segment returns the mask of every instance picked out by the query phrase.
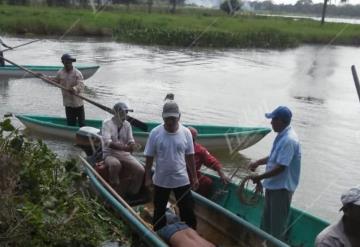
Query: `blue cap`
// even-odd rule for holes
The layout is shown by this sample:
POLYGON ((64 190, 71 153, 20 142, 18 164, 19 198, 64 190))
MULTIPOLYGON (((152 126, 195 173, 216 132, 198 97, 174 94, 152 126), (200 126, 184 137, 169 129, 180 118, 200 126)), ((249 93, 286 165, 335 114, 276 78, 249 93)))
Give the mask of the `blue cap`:
POLYGON ((61 58, 61 61, 67 61, 76 62, 76 59, 69 54, 63 54, 61 58))
POLYGON ((277 118, 278 118, 286 122, 290 122, 292 117, 292 113, 288 107, 284 106, 280 106, 275 109, 275 110, 270 113, 266 113, 265 116, 265 117, 270 119, 277 118))

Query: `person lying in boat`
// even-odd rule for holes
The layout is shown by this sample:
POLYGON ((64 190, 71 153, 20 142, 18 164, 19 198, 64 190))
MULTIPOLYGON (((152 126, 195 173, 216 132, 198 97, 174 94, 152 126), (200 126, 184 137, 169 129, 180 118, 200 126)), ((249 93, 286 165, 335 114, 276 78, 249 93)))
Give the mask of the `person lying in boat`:
POLYGON ((215 245, 205 239, 198 234, 195 230, 191 228, 185 223, 180 221, 179 217, 174 213, 171 210, 167 209, 166 214, 167 225, 158 230, 157 233, 166 243, 173 247, 215 247, 215 245))
POLYGON ((342 218, 337 222, 329 226, 322 231, 317 237, 315 243, 315 247, 356 247, 360 246, 360 186, 352 188, 342 194, 341 199, 343 206, 340 210, 344 213, 342 218))
POLYGON ((108 171, 108 179, 111 186, 118 192, 120 196, 131 197, 139 192, 144 180, 144 168, 136 158, 131 153, 135 150, 136 146, 133 136, 131 124, 126 119, 127 113, 134 110, 128 108, 126 104, 122 102, 118 102, 113 106, 114 116, 103 121, 102 128, 102 135, 103 155, 105 167, 108 171))
MULTIPOLYGON (((61 58, 64 68, 60 69, 57 73, 55 77, 51 77, 49 78, 69 89, 72 93, 67 92, 69 91, 62 90, 63 100, 63 104, 65 107, 65 112, 67 121, 67 125, 71 126, 75 126, 77 124, 81 127, 85 125, 85 117, 84 104, 82 99, 72 94, 73 93, 79 94, 83 92, 85 86, 84 83, 84 79, 82 74, 79 70, 74 67, 72 63, 77 61, 75 58, 68 54, 63 54, 61 58)), ((41 76, 45 75, 39 74, 41 76)))
POLYGON ((209 197, 211 192, 213 181, 208 177, 202 175, 200 171, 202 164, 217 172, 223 184, 226 184, 230 182, 229 178, 223 173, 222 169, 222 165, 215 157, 211 155, 207 149, 200 144, 195 141, 198 135, 198 131, 193 127, 189 126, 188 128, 192 135, 194 147, 195 155, 195 161, 197 177, 199 181, 199 186, 196 192, 206 197, 209 197))
MULTIPOLYGON (((3 52, 0 48, 0 66, 5 66, 5 61, 3 59, 3 52)), ((1 38, 0 39, 0 45, 5 47, 9 49, 11 49, 13 48, 9 46, 3 42, 1 38)))

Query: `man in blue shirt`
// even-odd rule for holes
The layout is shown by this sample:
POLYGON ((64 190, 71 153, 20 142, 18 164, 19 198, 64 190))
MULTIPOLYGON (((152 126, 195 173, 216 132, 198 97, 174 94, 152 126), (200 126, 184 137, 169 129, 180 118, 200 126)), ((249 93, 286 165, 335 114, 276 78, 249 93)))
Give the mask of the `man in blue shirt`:
POLYGON ((265 114, 266 118, 272 119, 271 124, 274 131, 278 133, 273 143, 270 155, 264 158, 251 163, 248 168, 253 171, 259 166, 266 164, 266 169, 264 173, 259 175, 254 175, 251 177, 254 183, 259 183, 262 179, 265 190, 265 201, 264 210, 261 222, 261 228, 275 237, 284 240, 287 228, 287 222, 292 196, 298 184, 300 175, 301 154, 301 150, 298 138, 290 124, 292 116, 290 109, 285 106, 280 106, 272 112, 265 114))

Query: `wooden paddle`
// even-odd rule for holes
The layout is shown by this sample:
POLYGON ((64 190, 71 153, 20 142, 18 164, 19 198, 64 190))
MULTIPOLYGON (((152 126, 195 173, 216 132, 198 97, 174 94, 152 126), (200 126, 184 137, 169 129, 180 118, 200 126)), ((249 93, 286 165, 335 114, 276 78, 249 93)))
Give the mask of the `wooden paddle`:
MULTIPOLYGON (((114 110, 110 108, 92 100, 86 97, 79 94, 77 94, 65 87, 50 79, 32 71, 29 69, 15 63, 3 57, 4 60, 9 63, 31 74, 35 77, 39 78, 48 83, 54 86, 62 89, 86 101, 98 107, 103 110, 108 112, 112 114, 114 114, 114 110)), ((133 126, 145 131, 149 130, 147 124, 130 116, 127 115, 127 119, 133 126)))
POLYGON ((40 41, 42 39, 35 39, 37 40, 33 40, 29 42, 18 45, 13 47, 2 50, 2 52, 8 51, 9 50, 13 50, 15 49, 29 44, 40 41))
POLYGON ((357 92, 359 100, 360 102, 360 85, 358 77, 356 70, 355 65, 352 65, 351 67, 353 78, 357 92))

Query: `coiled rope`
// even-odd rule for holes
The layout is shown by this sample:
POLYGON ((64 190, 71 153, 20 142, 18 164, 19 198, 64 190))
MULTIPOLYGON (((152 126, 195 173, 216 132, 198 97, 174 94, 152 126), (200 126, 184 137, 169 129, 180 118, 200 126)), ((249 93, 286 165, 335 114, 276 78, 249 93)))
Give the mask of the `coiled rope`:
POLYGON ((257 183, 255 187, 254 187, 252 182, 251 183, 251 189, 249 185, 250 185, 249 181, 251 181, 251 176, 246 176, 242 181, 237 191, 237 194, 241 203, 252 206, 256 205, 259 201, 263 194, 263 188, 261 182, 257 183))

